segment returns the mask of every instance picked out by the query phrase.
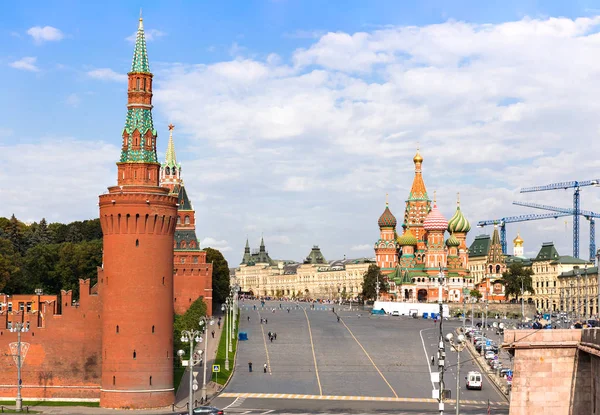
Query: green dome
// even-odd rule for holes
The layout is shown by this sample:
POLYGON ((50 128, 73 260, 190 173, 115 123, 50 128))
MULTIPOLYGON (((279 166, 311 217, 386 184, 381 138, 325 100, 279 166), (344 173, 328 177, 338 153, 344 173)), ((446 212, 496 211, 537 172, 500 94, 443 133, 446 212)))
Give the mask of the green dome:
POLYGON ((471 230, 471 226, 467 219, 465 218, 460 209, 460 206, 457 206, 456 212, 448 222, 448 231, 451 233, 457 232, 460 233, 466 233, 471 230))
POLYGON ((452 234, 446 241, 446 245, 449 247, 457 247, 460 245, 460 241, 452 234))
POLYGON ((416 238, 410 231, 410 229, 407 229, 403 235, 398 238, 398 243, 402 246, 413 246, 417 245, 418 242, 416 238))
POLYGON ((395 217, 390 210, 386 202, 386 207, 384 211, 380 217, 378 221, 378 224, 380 228, 387 227, 395 228, 397 224, 397 221, 395 217))

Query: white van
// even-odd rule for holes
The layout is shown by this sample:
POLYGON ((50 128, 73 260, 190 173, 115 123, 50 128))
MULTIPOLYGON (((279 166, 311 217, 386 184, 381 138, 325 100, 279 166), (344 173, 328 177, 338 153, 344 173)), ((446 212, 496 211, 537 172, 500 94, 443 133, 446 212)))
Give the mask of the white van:
POLYGON ((468 373, 466 377, 466 388, 469 389, 476 389, 481 390, 482 388, 482 376, 481 372, 473 371, 468 373))

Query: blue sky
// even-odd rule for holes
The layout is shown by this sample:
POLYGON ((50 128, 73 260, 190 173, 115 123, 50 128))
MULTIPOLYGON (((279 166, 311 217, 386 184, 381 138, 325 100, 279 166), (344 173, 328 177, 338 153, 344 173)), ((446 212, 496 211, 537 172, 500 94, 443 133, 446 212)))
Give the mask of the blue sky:
MULTIPOLYGON (((262 232, 273 257, 301 260, 318 243, 327 259, 373 255, 372 246, 378 237, 377 220, 389 192, 391 209, 399 218, 412 180, 412 155, 419 144, 424 157, 425 182, 431 194, 436 189, 441 210, 449 217, 453 213, 457 191, 470 222, 529 212, 510 203, 517 199, 569 207, 572 195, 567 192, 522 196, 517 191, 522 186, 597 177, 600 165, 588 155, 598 147, 597 96, 600 89, 600 43, 597 36, 600 10, 597 2, 481 1, 271 1, 199 2, 186 1, 102 2, 37 1, 6 4, 0 17, 0 74, 4 99, 0 103, 0 157, 9 168, 0 172, 0 216, 15 214, 22 220, 78 220, 97 216, 97 195, 114 182, 120 137, 125 115, 126 91, 122 80, 130 65, 139 9, 143 8, 150 64, 156 78, 154 119, 159 135, 159 157, 164 157, 168 123, 174 122, 177 154, 198 215, 198 235, 203 244, 221 248, 232 264, 238 264, 247 235, 256 246, 262 232)), ((526 241, 526 251, 533 254, 544 241, 555 240, 562 254, 570 254, 570 219, 512 226, 508 234, 512 239, 518 227, 526 241)), ((583 209, 599 211, 600 188, 583 191, 583 209)), ((587 225, 584 221, 582 251, 587 251, 587 225)))

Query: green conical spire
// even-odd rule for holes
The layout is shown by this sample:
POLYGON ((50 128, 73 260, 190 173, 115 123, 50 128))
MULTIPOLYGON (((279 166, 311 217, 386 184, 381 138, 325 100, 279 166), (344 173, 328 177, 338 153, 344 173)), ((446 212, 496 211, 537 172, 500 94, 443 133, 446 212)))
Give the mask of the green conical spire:
POLYGON ((172 132, 174 128, 174 127, 173 123, 168 126, 169 130, 169 138, 168 145, 166 153, 166 160, 165 165, 171 167, 171 168, 177 166, 176 156, 174 144, 173 136, 172 132))
POLYGON ((140 73, 150 73, 150 71, 147 54, 146 44, 143 24, 143 20, 140 16, 135 46, 133 59, 132 63, 131 72, 140 73))

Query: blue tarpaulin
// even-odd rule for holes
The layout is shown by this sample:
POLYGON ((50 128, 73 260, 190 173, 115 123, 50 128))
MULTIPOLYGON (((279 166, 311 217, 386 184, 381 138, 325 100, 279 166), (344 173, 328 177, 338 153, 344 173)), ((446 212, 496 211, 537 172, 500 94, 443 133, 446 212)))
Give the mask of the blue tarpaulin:
POLYGON ((423 318, 426 319, 428 319, 429 315, 429 313, 424 312, 423 314, 423 318))
POLYGON ((247 332, 239 332, 238 335, 238 340, 243 341, 249 340, 248 339, 247 332))
POLYGON ((373 309, 371 313, 372 314, 385 315, 385 311, 382 309, 378 309, 380 310, 373 309))

